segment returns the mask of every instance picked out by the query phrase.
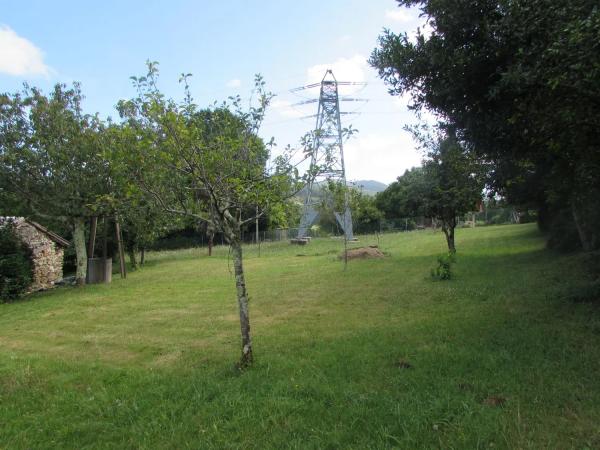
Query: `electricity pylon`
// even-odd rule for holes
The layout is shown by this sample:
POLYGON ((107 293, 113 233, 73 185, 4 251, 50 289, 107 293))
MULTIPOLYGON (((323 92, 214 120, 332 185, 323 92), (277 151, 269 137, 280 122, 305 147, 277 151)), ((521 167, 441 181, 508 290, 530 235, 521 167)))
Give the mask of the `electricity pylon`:
MULTIPOLYGON (((338 91, 338 85, 361 85, 365 83, 341 82, 337 81, 331 70, 327 70, 320 84, 320 92, 315 130, 313 136, 313 147, 310 170, 314 170, 309 179, 305 201, 299 227, 298 238, 302 239, 308 236, 308 230, 318 216, 317 205, 313 198, 313 187, 321 182, 328 181, 341 184, 344 188, 344 200, 343 211, 333 211, 336 219, 344 233, 347 240, 353 240, 352 216, 348 200, 343 147, 343 136, 340 117, 340 99, 338 91)), ((319 86, 315 84, 295 89, 298 90, 319 86)), ((361 101, 357 99, 343 99, 341 100, 361 101)), ((315 100, 309 100, 302 103, 310 103, 315 100)))

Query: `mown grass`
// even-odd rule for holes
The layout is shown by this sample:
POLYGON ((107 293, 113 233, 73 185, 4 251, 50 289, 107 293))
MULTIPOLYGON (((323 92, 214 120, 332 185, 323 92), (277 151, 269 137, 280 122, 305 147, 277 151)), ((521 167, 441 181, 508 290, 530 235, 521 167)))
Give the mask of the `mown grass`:
MULTIPOLYGON (((256 362, 253 368, 240 374, 233 366, 239 355, 239 327, 233 280, 225 247, 208 259, 203 249, 149 254, 147 267, 109 285, 58 289, 12 304, 0 305, 0 448, 159 448, 248 449, 519 448, 600 449, 600 307, 566 300, 566 293, 583 280, 581 255, 559 255, 544 249, 543 239, 531 224, 457 231, 458 260, 452 281, 432 281, 429 272, 444 249, 443 236, 426 231, 382 236, 379 243, 388 256, 384 259, 351 261, 345 272, 339 259, 340 241, 321 239, 301 248, 283 243, 262 244, 260 258, 256 247, 245 248, 256 362)), ((361 238, 360 245, 376 243, 373 236, 361 238)))

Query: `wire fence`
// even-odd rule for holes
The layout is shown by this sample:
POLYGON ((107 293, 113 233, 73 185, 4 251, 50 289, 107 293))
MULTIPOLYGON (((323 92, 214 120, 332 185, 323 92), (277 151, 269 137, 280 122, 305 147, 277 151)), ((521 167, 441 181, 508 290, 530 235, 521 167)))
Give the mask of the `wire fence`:
MULTIPOLYGON (((354 235, 378 235, 387 233, 408 232, 429 229, 439 229, 441 225, 438 221, 425 217, 400 217, 402 218, 382 219, 366 223, 354 223, 354 235)), ((490 208, 477 212, 472 212, 458 218, 457 227, 474 227, 492 225, 522 223, 536 220, 535 212, 529 211, 519 211, 514 208, 490 208)), ((258 235, 255 230, 247 230, 242 232, 241 238, 244 243, 249 244, 260 242, 272 242, 289 241, 298 238, 298 228, 279 228, 267 230, 259 230, 258 235)), ((156 250, 164 250, 181 248, 202 247, 208 247, 208 237, 203 233, 194 232, 190 234, 172 236, 166 239, 159 240, 152 248, 156 250)), ((337 224, 329 224, 324 226, 317 224, 309 228, 308 236, 312 238, 342 236, 343 232, 337 224)), ((213 245, 226 245, 223 235, 218 233, 213 238, 213 245)))
MULTIPOLYGON (((514 208, 490 208, 477 212, 469 213, 458 218, 457 227, 473 227, 491 225, 523 223, 535 220, 535 213, 531 211, 519 211, 514 208)), ((390 219, 383 219, 367 224, 355 224, 354 233, 359 235, 393 233, 429 229, 438 229, 442 225, 434 219, 422 217, 405 217, 390 219)), ((286 228, 263 231, 259 233, 259 238, 262 242, 292 240, 298 237, 298 228, 286 228)), ((339 236, 343 234, 342 229, 332 224, 328 228, 317 225, 313 225, 308 232, 308 236, 313 238, 339 236)), ((255 236, 248 240, 247 236, 244 242, 256 242, 255 236)))

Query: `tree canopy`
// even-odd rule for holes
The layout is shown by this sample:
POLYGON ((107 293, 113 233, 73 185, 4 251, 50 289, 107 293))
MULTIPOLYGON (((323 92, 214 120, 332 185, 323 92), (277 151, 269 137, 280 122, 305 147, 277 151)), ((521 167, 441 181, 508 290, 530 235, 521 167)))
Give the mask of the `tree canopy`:
POLYGON ((423 199, 427 189, 423 167, 415 167, 407 170, 392 183, 383 191, 377 194, 376 199, 376 205, 383 213, 387 219, 393 219, 422 216, 425 215, 423 199))
POLYGON ((103 124, 98 117, 84 114, 81 107, 82 96, 79 85, 75 84, 70 88, 59 83, 47 97, 37 89, 26 86, 21 93, 0 95, 0 180, 4 194, 20 203, 20 211, 34 216, 61 220, 72 227, 77 255, 77 282, 82 285, 85 281, 87 259, 84 230, 85 218, 95 214, 96 209, 100 207, 99 199, 110 192, 107 157, 102 139, 103 124))
POLYGON ((431 110, 456 127, 458 136, 494 166, 490 186, 514 202, 533 204, 543 211, 570 216, 579 233, 581 245, 589 249, 600 245, 596 226, 600 165, 600 127, 598 109, 600 102, 600 11, 596 1, 542 0, 485 0, 465 1, 443 0, 398 0, 399 6, 418 7, 431 30, 431 35, 419 33, 415 39, 386 30, 379 38, 379 46, 373 51, 370 61, 388 85, 392 94, 411 93, 414 108, 431 110))
POLYGON ((388 218, 397 218, 422 216, 438 220, 446 237, 449 251, 455 253, 454 230, 457 224, 457 218, 469 212, 476 210, 481 199, 484 185, 484 166, 478 158, 459 141, 453 131, 438 127, 437 132, 416 133, 415 137, 419 139, 426 153, 422 166, 408 170, 385 190, 377 196, 376 203, 388 218))
POLYGON ((422 208, 425 215, 439 220, 446 238, 449 251, 453 253, 456 252, 454 233, 458 217, 477 209, 478 205, 481 200, 483 188, 483 166, 472 153, 463 147, 452 131, 436 138, 431 144, 428 157, 423 164, 423 175, 424 183, 420 185, 425 188, 422 208))

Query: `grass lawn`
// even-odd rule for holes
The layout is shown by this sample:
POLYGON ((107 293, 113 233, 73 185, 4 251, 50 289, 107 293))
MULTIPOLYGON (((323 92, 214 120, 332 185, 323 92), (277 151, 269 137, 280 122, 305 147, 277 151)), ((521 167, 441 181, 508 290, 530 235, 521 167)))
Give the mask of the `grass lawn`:
MULTIPOLYGON (((218 248, 210 259, 202 249, 148 254, 146 267, 108 285, 57 289, 11 304, 0 304, 0 449, 64 448, 327 449, 443 448, 448 449, 505 448, 600 449, 600 309, 597 304, 575 303, 565 298, 569 289, 582 281, 582 255, 560 255, 547 250, 534 224, 457 230, 458 258, 451 281, 433 281, 428 274, 446 245, 442 234, 425 231, 382 236, 380 246, 387 258, 351 261, 345 272, 336 257, 342 244, 334 239, 316 239, 304 248, 278 242, 262 245, 260 258, 254 245, 244 249, 256 365, 242 374, 233 368, 239 354, 239 325, 232 268, 226 248, 218 248)), ((374 236, 361 238, 361 245, 377 243, 374 236)))

